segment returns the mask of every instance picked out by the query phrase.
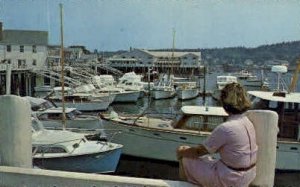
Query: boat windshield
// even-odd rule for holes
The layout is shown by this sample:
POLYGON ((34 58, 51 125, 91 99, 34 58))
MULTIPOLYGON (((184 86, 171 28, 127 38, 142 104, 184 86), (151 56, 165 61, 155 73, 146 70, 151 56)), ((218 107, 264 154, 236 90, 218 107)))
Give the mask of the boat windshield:
POLYGON ((32 128, 35 132, 40 131, 42 131, 44 129, 42 124, 37 120, 36 119, 32 119, 32 128))
POLYGON ((218 125, 226 121, 227 117, 225 116, 221 116, 203 115, 182 115, 180 119, 178 120, 177 124, 174 125, 174 128, 185 129, 189 130, 204 131, 210 132, 214 130, 218 125))

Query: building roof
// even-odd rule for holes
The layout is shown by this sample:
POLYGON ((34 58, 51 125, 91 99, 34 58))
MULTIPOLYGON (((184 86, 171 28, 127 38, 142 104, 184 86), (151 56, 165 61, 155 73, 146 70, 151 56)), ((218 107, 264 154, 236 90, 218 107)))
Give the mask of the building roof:
POLYGON ((180 57, 190 54, 198 56, 200 55, 200 52, 180 52, 164 51, 151 51, 143 49, 139 49, 142 51, 146 53, 152 55, 150 56, 161 57, 172 57, 172 53, 174 53, 174 57, 180 57))
POLYGON ((3 33, 3 38, 0 42, 0 43, 9 44, 13 44, 32 45, 48 45, 48 32, 46 31, 37 31, 19 30, 4 30, 3 33))

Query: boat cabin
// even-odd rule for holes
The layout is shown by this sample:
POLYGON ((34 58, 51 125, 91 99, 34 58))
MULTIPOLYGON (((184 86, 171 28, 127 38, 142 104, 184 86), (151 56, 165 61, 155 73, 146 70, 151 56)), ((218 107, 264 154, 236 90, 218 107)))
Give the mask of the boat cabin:
POLYGON ((218 90, 222 90, 226 85, 234 82, 237 83, 238 81, 236 76, 224 75, 226 76, 217 76, 217 86, 218 90))
POLYGON ((273 92, 255 91, 249 91, 250 98, 254 109, 270 110, 274 111, 278 113, 279 119, 278 123, 279 131, 278 138, 285 138, 300 141, 300 111, 299 107, 300 99, 300 93, 273 92))
MULTIPOLYGON (((63 107, 60 107, 56 108, 51 108, 45 111, 40 112, 37 117, 41 120, 62 120, 63 113, 62 108, 63 107)), ((69 120, 74 120, 78 115, 83 114, 75 108, 66 108, 65 111, 66 119, 69 120)))
POLYGON ((176 124, 175 123, 174 128, 185 129, 189 130, 204 131, 210 132, 217 126, 222 123, 226 121, 228 115, 223 108, 224 107, 212 106, 183 106, 181 109, 182 114, 183 114, 176 124))

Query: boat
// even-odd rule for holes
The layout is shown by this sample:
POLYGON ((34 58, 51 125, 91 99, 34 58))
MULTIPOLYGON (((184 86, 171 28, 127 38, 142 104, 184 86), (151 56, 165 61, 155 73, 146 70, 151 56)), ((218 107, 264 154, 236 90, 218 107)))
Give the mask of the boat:
POLYGON ((171 64, 169 69, 166 69, 166 72, 168 73, 164 73, 160 74, 158 81, 155 83, 150 91, 150 94, 153 99, 167 99, 175 97, 176 93, 176 91, 174 85, 174 78, 173 65, 174 57, 175 39, 175 30, 173 30, 173 45, 171 57, 171 64))
POLYGON ((150 159, 169 161, 177 163, 176 152, 177 147, 181 145, 186 145, 195 146, 205 140, 206 138, 216 126, 224 121, 228 116, 222 107, 192 106, 184 106, 181 108, 182 114, 181 116, 175 119, 161 118, 162 117, 151 114, 147 114, 140 116, 131 116, 133 115, 126 116, 118 114, 113 111, 110 113, 101 113, 101 117, 103 120, 103 126, 108 137, 113 136, 112 142, 117 143, 121 143, 123 146, 123 154, 131 156, 140 157, 150 159))
POLYGON ((262 90, 260 89, 268 90, 269 88, 269 83, 266 78, 265 80, 262 75, 261 79, 260 80, 257 76, 250 72, 246 70, 241 70, 241 71, 234 73, 230 74, 233 76, 236 76, 238 80, 239 83, 243 85, 245 89, 249 91, 252 90, 262 90))
POLYGON ((126 91, 139 91, 140 93, 139 98, 141 98, 143 97, 145 93, 145 88, 144 90, 145 85, 148 85, 148 83, 142 81, 142 76, 140 75, 138 75, 134 72, 129 72, 127 73, 126 73, 120 78, 116 86, 119 88, 122 88, 126 91))
POLYGON ((155 83, 150 91, 151 97, 155 99, 167 99, 175 97, 176 93, 176 91, 174 87, 173 76, 171 75, 163 74, 162 76, 161 74, 159 81, 155 83))
MULTIPOLYGON (((294 76, 293 80, 294 86, 292 83, 289 90, 284 87, 285 86, 280 87, 281 74, 288 72, 285 66, 272 66, 272 72, 278 73, 278 85, 276 89, 272 91, 247 91, 251 98, 252 104, 255 109, 270 110, 277 112, 279 117, 278 124, 279 130, 277 146, 277 156, 276 169, 281 170, 300 170, 300 111, 299 107, 300 101, 300 93, 295 91, 295 87, 297 82, 297 76, 294 76)), ((300 68, 300 63, 299 63, 295 74, 299 74, 297 72, 300 68)))
POLYGON ((137 102, 140 96, 140 91, 138 90, 126 90, 120 87, 117 87, 116 85, 116 81, 115 81, 113 76, 111 75, 98 75, 100 76, 95 76, 93 77, 93 81, 97 86, 97 92, 100 93, 109 93, 110 95, 114 95, 115 97, 113 102, 137 102))
POLYGON ((115 95, 107 93, 99 92, 95 87, 93 84, 82 84, 82 85, 74 87, 74 91, 77 93, 81 93, 90 94, 93 98, 97 99, 101 99, 101 100, 109 103, 109 105, 112 104, 115 98, 115 95))
POLYGON ((76 132, 85 133, 86 137, 95 138, 97 137, 100 140, 105 140, 106 138, 105 132, 104 132, 101 119, 95 115, 85 114, 79 111, 75 108, 70 108, 66 107, 64 111, 62 107, 57 107, 47 100, 41 98, 37 98, 28 96, 22 97, 29 101, 31 106, 32 114, 35 117, 43 123, 44 128, 54 130, 60 130, 64 129, 76 132), (65 125, 63 125, 63 113, 65 113, 65 125))
MULTIPOLYGON (((102 98, 89 93, 80 93, 74 92, 74 90, 73 89, 69 87, 65 87, 64 90, 64 104, 66 107, 75 108, 79 110, 80 111, 98 111, 107 110, 111 102, 109 99, 105 100, 101 99, 102 98)), ((63 103, 62 98, 62 87, 54 87, 52 93, 47 96, 47 99, 54 103, 57 107, 58 106, 62 107, 63 103)))
POLYGON ((193 99, 197 97, 199 94, 199 88, 197 86, 196 82, 185 82, 178 84, 178 86, 176 88, 176 94, 178 99, 183 100, 193 99))
POLYGON ((32 124, 32 144, 33 166, 43 169, 67 171, 93 173, 110 173, 116 171, 122 150, 122 145, 103 141, 93 141, 87 140, 83 134, 72 132, 65 130, 45 130, 40 121, 33 119, 32 124))
POLYGON ((45 85, 41 86, 38 86, 34 87, 34 93, 35 97, 43 98, 50 94, 51 93, 53 88, 49 85, 45 85))
POLYGON ((238 81, 238 80, 236 76, 228 75, 219 75, 221 76, 217 76, 216 84, 216 88, 214 89, 212 94, 212 98, 216 100, 219 100, 221 90, 228 84, 231 83, 235 82, 236 84, 238 81))

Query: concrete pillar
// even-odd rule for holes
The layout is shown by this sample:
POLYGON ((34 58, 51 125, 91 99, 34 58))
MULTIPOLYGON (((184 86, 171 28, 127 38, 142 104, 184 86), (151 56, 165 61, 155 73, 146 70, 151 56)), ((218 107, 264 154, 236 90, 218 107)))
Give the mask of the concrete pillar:
POLYGON ((255 128, 256 136, 256 140, 258 147, 256 167, 256 177, 250 186, 256 187, 273 187, 274 185, 275 170, 276 160, 276 155, 277 135, 279 130, 278 127, 278 115, 276 112, 267 110, 249 110, 247 113, 248 118, 253 124, 255 128))
POLYGON ((11 166, 28 168, 32 168, 32 149, 31 118, 31 114, 30 105, 28 101, 18 96, 12 95, 5 95, 0 97, 0 159, 0 165, 7 166, 11 166))

